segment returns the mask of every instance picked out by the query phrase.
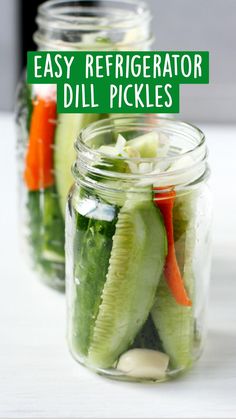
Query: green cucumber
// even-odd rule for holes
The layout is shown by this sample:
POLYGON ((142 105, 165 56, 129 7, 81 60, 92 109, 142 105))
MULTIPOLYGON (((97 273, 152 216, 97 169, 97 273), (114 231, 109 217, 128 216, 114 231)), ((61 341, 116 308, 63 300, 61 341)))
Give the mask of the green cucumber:
POLYGON ((18 96, 16 112, 17 122, 17 127, 19 138, 23 140, 23 145, 27 146, 31 120, 32 112, 33 108, 32 99, 32 86, 27 84, 25 81, 23 81, 18 92, 18 96))
POLYGON ((176 302, 169 289, 164 277, 163 277, 158 288, 156 301, 152 309, 152 317, 163 345, 165 352, 169 355, 172 368, 177 369, 185 368, 192 365, 192 356, 194 333, 194 324, 193 320, 192 307, 181 306, 176 302))
POLYGON ((58 121, 56 131, 54 149, 54 166, 57 190, 59 195, 60 205, 62 215, 65 217, 65 210, 68 193, 73 183, 73 177, 71 171, 72 164, 74 163, 76 156, 74 148, 74 143, 80 131, 90 123, 95 121, 99 118, 99 114, 58 114, 58 121))
POLYGON ((161 214, 153 205, 151 194, 149 199, 139 194, 135 198, 128 195, 126 202, 120 211, 116 227, 106 280, 102 294, 99 310, 95 323, 87 360, 88 364, 101 368, 112 367, 119 357, 133 342, 135 337, 146 321, 155 298, 156 291, 163 268, 166 254, 166 234, 161 214))
POLYGON ((35 265, 39 270, 43 277, 47 278, 47 282, 54 281, 56 278, 63 283, 65 275, 64 270, 64 221, 61 214, 58 202, 58 197, 54 186, 41 191, 29 191, 27 194, 27 205, 28 239, 31 249, 31 254, 35 265))
POLYGON ((72 314, 73 320, 73 336, 72 345, 75 350, 82 355, 87 355, 88 348, 90 343, 91 336, 101 300, 101 296, 107 273, 112 245, 112 238, 115 232, 115 226, 117 218, 117 210, 113 211, 113 220, 109 221, 102 221, 84 216, 75 212, 76 231, 74 247, 75 268, 74 275, 75 277, 73 310, 72 314))
POLYGON ((52 187, 44 190, 43 200, 42 223, 43 229, 44 231, 42 239, 42 257, 43 259, 55 262, 64 263, 65 261, 64 246, 64 220, 62 217, 59 206, 58 197, 55 187, 52 187))
MULTIPOLYGON (((163 276, 157 291, 156 301, 152 310, 152 318, 163 345, 165 351, 170 357, 170 361, 172 368, 181 369, 191 366, 193 359, 194 333, 194 322, 193 307, 182 306, 177 303, 171 293, 163 276)), ((192 191, 182 195, 177 196, 174 207, 173 217, 176 255, 181 272, 183 276, 186 289, 194 305, 194 279, 193 264, 194 242, 195 244, 194 218, 195 192, 192 191)))
POLYGON ((159 140, 159 136, 157 132, 153 131, 137 137, 128 141, 124 150, 134 149, 135 150, 139 153, 141 158, 153 158, 157 157, 158 152, 159 140))

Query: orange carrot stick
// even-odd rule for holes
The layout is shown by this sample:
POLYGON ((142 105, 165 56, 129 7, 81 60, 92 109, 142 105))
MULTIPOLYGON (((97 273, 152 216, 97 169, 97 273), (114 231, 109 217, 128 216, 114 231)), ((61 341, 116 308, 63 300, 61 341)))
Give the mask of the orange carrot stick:
MULTIPOLYGON (((188 296, 184 286, 184 282, 180 272, 176 257, 174 242, 173 215, 173 208, 176 195, 175 191, 171 191, 169 192, 161 192, 155 194, 154 201, 155 205, 159 207, 163 217, 167 235, 168 245, 168 253, 166 259, 164 270, 164 274, 168 285, 177 303, 186 306, 190 306, 192 305, 191 301, 188 296)), ((154 190, 160 190, 160 188, 154 188, 154 190)))
POLYGON ((24 177, 25 182, 29 190, 37 190, 46 188, 54 184, 53 165, 53 144, 55 127, 56 111, 56 101, 48 100, 49 101, 39 98, 33 102, 33 109, 30 129, 28 150, 26 155, 24 177))

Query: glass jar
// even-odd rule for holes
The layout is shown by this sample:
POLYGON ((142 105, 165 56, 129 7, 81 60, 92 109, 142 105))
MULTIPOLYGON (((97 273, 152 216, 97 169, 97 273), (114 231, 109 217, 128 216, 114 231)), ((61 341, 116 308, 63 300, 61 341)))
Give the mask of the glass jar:
MULTIPOLYGON (((64 216, 67 194, 73 182, 71 171, 71 166, 75 158, 73 143, 80 130, 93 121, 104 118, 104 115, 86 114, 57 114, 56 107, 56 89, 54 85, 41 85, 33 86, 23 83, 19 91, 17 110, 20 213, 21 236, 27 239, 22 242, 27 245, 26 251, 34 265, 34 269, 47 284, 63 290, 65 282, 64 255, 64 216)), ((69 0, 54 0, 43 3, 39 8, 37 20, 38 28, 34 38, 39 50, 149 50, 152 40, 150 29, 150 14, 148 8, 143 2, 128 0, 108 0, 96 2, 69 0)))
POLYGON ((76 143, 77 158, 73 168, 75 182, 68 199, 66 221, 66 276, 68 319, 68 341, 71 353, 78 362, 101 374, 120 380, 145 381, 165 381, 190 368, 202 352, 206 330, 205 317, 210 267, 211 223, 211 200, 207 183, 209 172, 204 134, 196 127, 179 121, 153 116, 127 116, 108 119, 94 123, 81 132, 76 143))

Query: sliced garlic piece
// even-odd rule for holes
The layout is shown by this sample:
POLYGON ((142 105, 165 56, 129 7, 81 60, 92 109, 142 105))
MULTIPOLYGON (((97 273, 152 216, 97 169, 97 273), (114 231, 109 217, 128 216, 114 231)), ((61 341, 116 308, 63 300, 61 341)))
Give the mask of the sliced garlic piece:
POLYGON ((120 133, 117 138, 116 145, 115 143, 115 148, 117 152, 117 154, 123 155, 124 151, 124 148, 126 144, 126 140, 120 133))
POLYGON ((170 147, 170 140, 169 136, 165 134, 160 132, 159 135, 159 142, 158 153, 158 157, 166 157, 168 154, 170 147))
POLYGON ((134 158, 140 158, 140 152, 139 154, 138 150, 134 149, 133 147, 127 146, 126 145, 125 150, 129 157, 134 158))
POLYGON ((100 152, 107 155, 107 156, 111 156, 113 157, 117 156, 117 151, 115 147, 113 146, 105 145, 103 145, 99 147, 99 152, 100 152))
POLYGON ((158 351, 147 349, 133 349, 124 353, 120 358, 117 367, 118 370, 124 373, 129 376, 138 378, 157 379, 161 379, 165 378, 169 362, 169 356, 164 353, 158 351))
POLYGON ((153 167, 152 163, 147 163, 144 162, 140 163, 138 167, 139 167, 139 172, 140 174, 149 173, 152 171, 152 165, 153 167))
POLYGON ((179 184, 188 184, 201 177, 202 174, 204 173, 205 167, 204 165, 196 165, 192 157, 191 157, 187 155, 180 158, 173 163, 167 171, 168 172, 177 171, 181 171, 173 177, 173 181, 176 177, 179 184))
POLYGON ((192 158, 189 156, 187 155, 179 158, 172 164, 171 165, 167 171, 167 172, 172 171, 183 169, 185 169, 192 166, 194 162, 192 158))

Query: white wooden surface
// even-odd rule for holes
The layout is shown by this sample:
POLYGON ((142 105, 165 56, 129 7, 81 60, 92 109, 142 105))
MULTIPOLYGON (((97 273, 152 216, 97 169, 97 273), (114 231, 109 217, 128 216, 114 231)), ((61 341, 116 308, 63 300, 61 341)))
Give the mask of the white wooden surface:
POLYGON ((215 237, 209 318, 209 337, 205 352, 201 360, 192 372, 178 380, 158 385, 146 385, 115 382, 94 375, 75 363, 68 352, 65 340, 65 305, 64 296, 50 290, 36 281, 33 274, 27 270, 17 249, 16 227, 17 209, 15 188, 14 133, 12 116, 1 114, 0 119, 1 151, 0 156, 0 188, 1 194, 0 217, 0 253, 1 257, 0 326, 1 333, 0 354, 0 418, 53 418, 57 419, 84 418, 236 418, 236 269, 235 265, 236 237, 236 168, 236 127, 218 126, 210 126, 202 127, 206 132, 211 155, 211 162, 213 171, 212 180, 215 199, 215 237))

